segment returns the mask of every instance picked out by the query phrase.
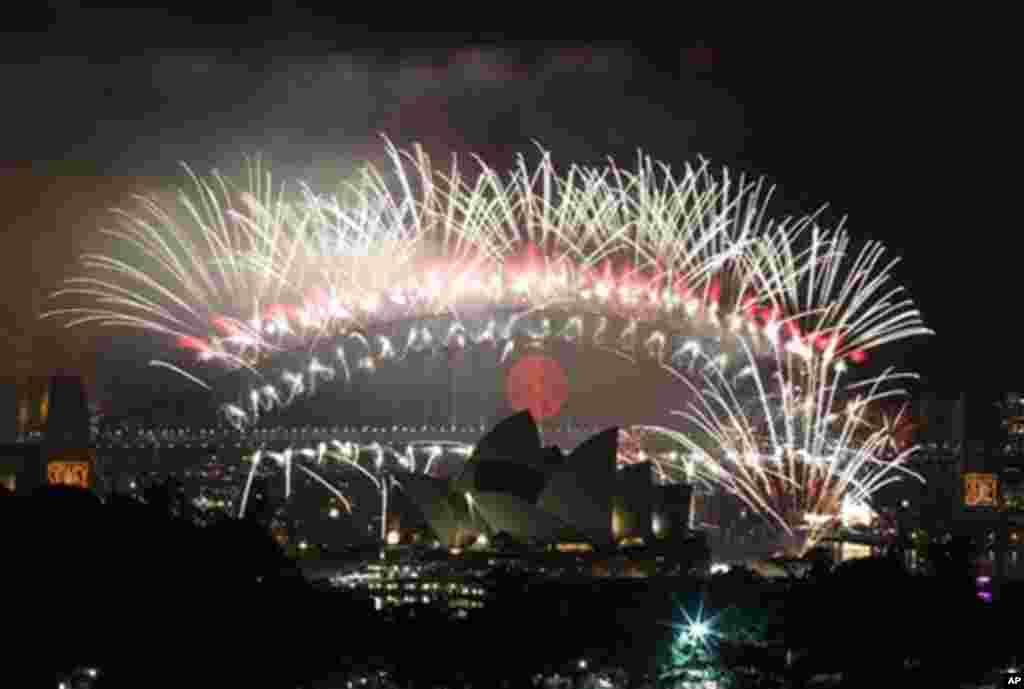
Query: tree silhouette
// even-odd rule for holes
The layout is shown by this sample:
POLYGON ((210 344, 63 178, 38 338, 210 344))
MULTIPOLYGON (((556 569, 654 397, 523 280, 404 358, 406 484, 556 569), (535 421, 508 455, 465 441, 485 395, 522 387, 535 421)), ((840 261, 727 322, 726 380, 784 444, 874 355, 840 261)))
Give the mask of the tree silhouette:
POLYGON ((970 591, 973 586, 972 578, 973 562, 978 550, 977 546, 969 536, 963 535, 958 535, 944 543, 931 544, 928 551, 930 563, 937 578, 950 586, 956 586, 970 591))
POLYGON ((979 549, 978 544, 967 534, 959 534, 946 542, 930 544, 928 555, 934 576, 923 581, 922 591, 938 614, 938 620, 925 626, 922 635, 926 641, 922 655, 924 671, 935 681, 954 679, 974 679, 999 660, 1000 639, 999 626, 995 624, 998 611, 980 601, 977 596, 974 565, 979 549))
POLYGON ((906 659, 916 653, 915 641, 920 638, 920 601, 911 576, 896 561, 885 559, 864 559, 839 564, 831 574, 806 580, 792 591, 786 612, 786 636, 789 647, 799 652, 791 673, 798 684, 815 674, 840 672, 857 687, 859 682, 901 674, 906 659))
POLYGON ((20 525, 8 539, 10 558, 5 559, 4 577, 22 602, 13 608, 11 628, 21 630, 10 649, 10 675, 40 678, 23 686, 53 686, 54 673, 80 664, 102 668, 101 686, 291 686, 319 668, 304 658, 337 658, 326 645, 338 643, 337 635, 323 638, 321 613, 338 620, 361 619, 343 594, 316 595, 262 527, 254 521, 229 520, 204 529, 176 515, 173 485, 149 492, 147 504, 125 496, 111 496, 105 503, 87 490, 49 485, 27 498, 3 499, 3 522, 20 525), (265 638, 275 651, 272 657, 257 651, 265 638))
POLYGON ((791 647, 804 652, 791 672, 795 680, 805 680, 813 674, 841 672, 851 686, 875 686, 881 677, 896 678, 906 675, 905 664, 918 665, 916 683, 947 686, 976 678, 998 660, 992 612, 976 599, 969 575, 972 550, 968 540, 961 539, 933 550, 936 576, 913 575, 906 571, 898 557, 872 558, 842 563, 827 577, 799 585, 790 597, 786 612, 787 642, 791 647))

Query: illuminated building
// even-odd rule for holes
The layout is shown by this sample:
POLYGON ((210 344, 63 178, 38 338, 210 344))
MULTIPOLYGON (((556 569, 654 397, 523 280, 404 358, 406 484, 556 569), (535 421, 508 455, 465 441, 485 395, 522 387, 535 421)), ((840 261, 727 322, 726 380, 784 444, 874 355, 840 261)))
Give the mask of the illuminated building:
POLYGON ((923 476, 926 482, 904 481, 882 490, 875 498, 880 511, 894 516, 904 532, 929 532, 932 538, 961 533, 985 545, 982 566, 991 571, 994 585, 1006 576, 1017 578, 1024 576, 1024 552, 1012 537, 1024 524, 1024 396, 1017 393, 980 393, 946 395, 922 393, 911 407, 911 432, 904 442, 919 446, 908 467, 923 476))
POLYGON ((460 574, 447 568, 413 562, 370 563, 354 571, 331 576, 331 584, 337 587, 345 588, 368 597, 374 609, 381 612, 403 607, 426 606, 445 609, 455 618, 466 618, 470 612, 484 607, 490 594, 485 584, 477 578, 460 574))
MULTIPOLYGON (((14 419, 15 429, 15 439, 10 439, 0 436, 0 442, 13 442, 17 439, 34 438, 40 437, 45 429, 49 408, 49 379, 42 376, 29 376, 18 381, 13 391, 15 409, 9 418, 14 419)), ((9 395, 5 400, 3 413, 9 414, 9 395)))
POLYGON ((28 494, 41 485, 69 485, 92 489, 97 486, 97 467, 95 451, 92 447, 88 408, 84 386, 80 377, 57 375, 51 378, 49 388, 42 396, 40 404, 44 433, 40 443, 19 443, 0 446, 0 481, 19 494, 28 494))
POLYGON ((42 451, 47 483, 78 486, 84 488, 94 488, 97 482, 96 471, 96 455, 92 445, 89 410, 83 382, 80 377, 57 375, 51 379, 47 400, 48 408, 42 451))
POLYGON ((616 470, 619 432, 613 428, 592 436, 565 457, 557 448, 543 448, 538 429, 528 411, 502 421, 480 440, 460 474, 450 481, 423 475, 404 475, 398 480, 402 490, 419 509, 439 541, 445 548, 465 548, 476 544, 481 534, 492 536, 502 534, 523 545, 554 547, 559 552, 584 552, 612 548, 620 544, 633 545, 687 534, 691 488, 686 485, 654 485, 650 464, 643 463, 616 470))

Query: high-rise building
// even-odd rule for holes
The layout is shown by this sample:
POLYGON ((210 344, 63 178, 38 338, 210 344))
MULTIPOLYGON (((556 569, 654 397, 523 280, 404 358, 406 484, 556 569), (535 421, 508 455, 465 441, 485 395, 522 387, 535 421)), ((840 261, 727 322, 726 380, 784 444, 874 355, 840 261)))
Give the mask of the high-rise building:
POLYGON ((57 374, 51 378, 48 394, 49 405, 42 447, 42 455, 47 483, 79 486, 85 488, 96 487, 96 456, 92 444, 89 409, 84 384, 80 377, 57 374))
POLYGON ((923 478, 923 482, 906 475, 901 480, 884 487, 875 495, 872 502, 876 508, 899 512, 907 525, 928 524, 929 528, 950 530, 959 518, 964 492, 964 473, 978 469, 984 445, 968 433, 970 428, 981 426, 968 417, 968 396, 961 393, 946 393, 930 391, 921 394, 914 400, 908 415, 910 432, 904 439, 908 446, 915 445, 918 449, 910 457, 908 467, 923 478))
POLYGON ((86 392, 82 379, 76 376, 56 375, 51 378, 49 388, 49 408, 45 428, 45 444, 51 447, 74 447, 87 446, 91 443, 90 428, 90 419, 86 392))
POLYGON ((990 562, 988 573, 997 581, 1005 576, 1024 576, 1024 461, 1024 394, 975 390, 967 393, 951 394, 924 393, 914 402, 912 420, 915 427, 912 442, 919 448, 911 458, 909 467, 924 478, 924 483, 908 478, 883 489, 874 500, 876 507, 896 511, 905 529, 921 529, 937 537, 950 532, 971 536, 977 543, 990 543, 981 560, 990 562))
MULTIPOLYGON (((41 433, 44 429, 49 406, 49 380, 41 376, 30 376, 19 379, 16 384, 12 384, 15 409, 14 415, 16 432, 16 439, 20 438, 36 436, 41 433)), ((0 442, 4 439, 0 435, 0 442)))

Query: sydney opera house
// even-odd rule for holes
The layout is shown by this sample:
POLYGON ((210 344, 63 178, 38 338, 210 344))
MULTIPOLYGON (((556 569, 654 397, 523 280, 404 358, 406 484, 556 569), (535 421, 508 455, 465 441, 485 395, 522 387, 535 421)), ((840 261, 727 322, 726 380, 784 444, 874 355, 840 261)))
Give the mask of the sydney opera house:
MULTIPOLYGON (((543 445, 538 428, 529 412, 522 412, 498 424, 478 442, 466 464, 453 476, 439 478, 423 474, 404 474, 397 479, 401 490, 435 540, 449 548, 461 548, 498 539, 530 547, 552 547, 562 550, 601 550, 623 545, 638 545, 685 536, 689 520, 691 491, 688 485, 656 485, 649 462, 617 467, 619 431, 614 427, 591 437, 566 456, 559 447, 543 445)), ((414 529, 402 529, 405 541, 414 529)))

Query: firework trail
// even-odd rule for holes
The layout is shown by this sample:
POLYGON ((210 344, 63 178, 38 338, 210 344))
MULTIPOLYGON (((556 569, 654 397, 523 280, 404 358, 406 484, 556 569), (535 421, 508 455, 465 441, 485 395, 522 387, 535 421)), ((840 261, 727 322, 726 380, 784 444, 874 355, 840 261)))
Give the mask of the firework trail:
MULTIPOLYGON (((387 361, 401 361, 414 352, 444 353, 471 343, 500 345, 503 363, 519 342, 542 347, 558 337, 570 342, 586 342, 633 362, 640 353, 660 360, 714 348, 713 337, 723 331, 766 331, 781 327, 802 346, 824 346, 831 334, 849 330, 850 317, 811 311, 795 287, 808 272, 818 292, 837 280, 840 260, 820 268, 840 252, 832 246, 847 241, 843 232, 821 237, 812 217, 775 225, 763 218, 768 195, 761 184, 712 175, 706 163, 684 170, 682 180, 658 182, 659 168, 644 158, 635 174, 613 166, 600 170, 573 167, 561 178, 546 154, 536 171, 522 163, 507 182, 485 166, 473 186, 465 183, 455 165, 448 175, 437 175, 425 159, 392 151, 398 186, 406 192, 396 201, 379 173, 368 172, 354 209, 331 197, 313 197, 317 247, 330 247, 318 288, 331 294, 329 308, 304 305, 306 342, 322 342, 317 362, 300 348, 262 364, 254 390, 267 391, 262 380, 270 381, 275 398, 264 401, 272 406, 291 403, 314 389, 318 378, 339 368, 351 380, 351 361, 368 373, 387 361), (813 231, 815 251, 796 249, 813 231), (419 203, 410 203, 411 189, 421 189, 419 203)), ((833 356, 862 361, 874 333, 855 332, 833 356)), ((861 312, 858 327, 881 314, 854 300, 849 289, 846 296, 861 312)), ((241 426, 256 421, 264 403, 257 403, 253 414, 228 416, 241 426)), ((904 323, 914 322, 914 313, 899 312, 904 323)), ((296 332, 296 327, 281 322, 271 327, 296 332)), ((225 403, 244 410, 248 406, 236 400, 225 403)))
MULTIPOLYGON (((844 382, 844 368, 834 366, 827 374, 815 375, 812 369, 785 361, 796 356, 779 346, 774 367, 747 365, 740 381, 733 371, 710 360, 697 382, 683 375, 678 378, 695 392, 697 400, 688 410, 677 411, 688 431, 659 427, 645 427, 645 432, 662 435, 677 442, 702 478, 740 499, 751 510, 775 524, 783 538, 782 544, 789 553, 802 556, 839 522, 845 503, 867 504, 877 490, 906 476, 924 480, 905 466, 915 447, 891 453, 891 425, 873 425, 867 418, 868 410, 884 400, 905 395, 905 390, 894 386, 902 379, 914 376, 887 373, 857 382, 844 382)), ((744 338, 740 342, 744 364, 755 358, 744 338)))
MULTIPOLYGON (((636 329, 636 321, 658 321, 684 310, 691 316, 719 306, 714 274, 752 242, 762 193, 761 185, 713 177, 706 163, 685 169, 682 179, 658 183, 659 167, 643 158, 637 170, 571 168, 565 178, 558 175, 548 154, 534 171, 523 160, 507 181, 488 168, 470 182, 454 163, 447 173, 436 172, 426 158, 389 148, 394 170, 390 177, 370 167, 335 195, 317 195, 303 185, 276 187, 257 160, 249 162, 247 184, 236 190, 222 174, 203 181, 189 171, 192 189, 167 198, 138 196, 136 212, 117 211, 118 228, 103 231, 115 243, 112 252, 83 255, 84 277, 71 278, 54 296, 74 303, 42 314, 65 319, 70 327, 89 323, 149 330, 165 336, 194 357, 191 365, 174 362, 195 383, 210 374, 210 363, 247 370, 260 397, 253 410, 252 395, 225 402, 224 415, 238 422, 251 423, 266 405, 291 402, 315 389, 318 379, 351 375, 350 361, 364 371, 413 351, 495 340, 495 331, 504 335, 503 354, 512 352, 511 338, 523 335, 526 314, 553 309, 618 316, 623 330, 636 329), (339 344, 297 367, 267 373, 266 360, 279 353, 309 350, 330 337, 339 344), (368 336, 389 322, 406 324, 396 335, 368 336), (276 399, 264 399, 267 383, 275 387, 276 399), (444 329, 431 328, 440 317, 446 321, 444 329)), ((752 277, 733 266, 740 287, 752 277)), ((531 328, 533 340, 549 335, 531 328)))
MULTIPOLYGON (((269 174, 256 159, 247 162, 247 183, 242 190, 232 186, 226 177, 216 173, 204 181, 185 167, 192 188, 167 195, 136 196, 134 210, 114 209, 115 226, 100 232, 113 245, 110 253, 87 253, 80 259, 86 275, 65 280, 65 286, 51 296, 76 303, 42 313, 43 318, 64 318, 68 327, 87 324, 148 330, 164 336, 181 349, 192 352, 198 363, 219 362, 230 368, 248 368, 255 374, 253 366, 262 352, 294 346, 291 330, 274 308, 300 296, 310 264, 309 243, 304 239, 311 212, 307 204, 285 201, 285 187, 276 190, 269 174)), ((189 379, 199 382, 195 371, 189 379)))
POLYGON ((269 460, 284 471, 286 497, 291 495, 293 470, 298 469, 341 499, 347 510, 351 514, 351 501, 322 474, 324 469, 354 470, 358 475, 371 483, 378 491, 383 490, 384 477, 406 473, 435 474, 438 462, 446 457, 456 457, 463 461, 472 454, 473 446, 461 442, 445 440, 425 440, 406 443, 402 449, 389 444, 377 442, 365 444, 333 440, 319 443, 314 447, 286 447, 279 452, 261 448, 247 457, 250 466, 240 504, 239 516, 244 516, 252 483, 260 467, 269 460))

